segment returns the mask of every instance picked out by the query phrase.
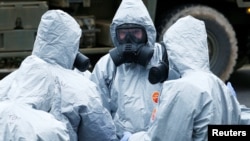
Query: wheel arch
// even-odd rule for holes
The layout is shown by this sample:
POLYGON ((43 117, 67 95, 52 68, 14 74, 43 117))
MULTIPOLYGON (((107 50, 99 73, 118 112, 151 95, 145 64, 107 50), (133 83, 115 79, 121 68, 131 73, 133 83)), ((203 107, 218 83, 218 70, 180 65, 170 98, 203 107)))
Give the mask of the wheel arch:
POLYGON ((173 9, 166 14, 164 19, 161 23, 157 28, 158 34, 158 41, 162 40, 164 32, 179 18, 187 15, 191 15, 199 19, 204 20, 204 21, 206 25, 208 36, 208 41, 210 40, 215 41, 213 42, 218 44, 214 44, 214 48, 212 48, 214 52, 210 58, 210 61, 211 71, 219 77, 224 81, 228 80, 229 79, 231 74, 234 70, 234 66, 236 65, 236 61, 238 56, 237 52, 238 52, 237 40, 234 29, 230 23, 222 13, 211 7, 205 5, 197 4, 190 4, 182 6, 173 9), (220 33, 215 30, 219 29, 219 30, 224 33, 220 33), (223 58, 223 61, 219 60, 223 58), (224 36, 225 37, 220 37, 220 36, 224 36), (217 54, 214 53, 219 53, 217 54))

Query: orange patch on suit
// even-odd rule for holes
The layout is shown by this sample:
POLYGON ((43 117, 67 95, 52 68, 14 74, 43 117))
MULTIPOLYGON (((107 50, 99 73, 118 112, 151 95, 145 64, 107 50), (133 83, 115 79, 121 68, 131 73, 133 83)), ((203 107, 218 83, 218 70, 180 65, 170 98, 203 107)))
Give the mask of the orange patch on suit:
POLYGON ((158 103, 159 97, 159 93, 160 92, 156 91, 154 93, 153 91, 152 98, 152 99, 154 103, 158 103))

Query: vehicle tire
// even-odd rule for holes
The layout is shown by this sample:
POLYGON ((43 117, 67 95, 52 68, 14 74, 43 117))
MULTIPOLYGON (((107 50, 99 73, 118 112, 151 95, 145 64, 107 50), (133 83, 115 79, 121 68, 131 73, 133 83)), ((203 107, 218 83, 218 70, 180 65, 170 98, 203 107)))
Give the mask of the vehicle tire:
POLYGON ((229 79, 231 74, 234 70, 234 67, 236 64, 238 47, 234 29, 229 22, 221 13, 214 9, 210 7, 202 5, 185 5, 187 6, 179 7, 169 13, 166 17, 159 28, 159 40, 162 40, 165 32, 175 21, 181 17, 188 15, 192 15, 192 16, 204 21, 205 22, 208 38, 209 53, 210 61, 210 65, 211 71, 225 82, 225 81, 229 79))

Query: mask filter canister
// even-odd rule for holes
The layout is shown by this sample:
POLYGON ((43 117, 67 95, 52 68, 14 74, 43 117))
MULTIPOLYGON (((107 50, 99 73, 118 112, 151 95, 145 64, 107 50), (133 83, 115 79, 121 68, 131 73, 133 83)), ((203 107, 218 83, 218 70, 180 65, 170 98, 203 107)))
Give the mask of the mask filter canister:
POLYGON ((164 43, 161 43, 162 51, 163 51, 163 55, 162 59, 159 64, 150 68, 149 72, 148 79, 151 84, 155 84, 161 82, 161 83, 165 81, 166 79, 167 81, 169 70, 169 65, 167 52, 165 47, 164 43))
POLYGON ((78 69, 78 70, 82 72, 86 71, 89 67, 90 65, 90 61, 88 57, 83 54, 79 52, 78 52, 75 59, 74 63, 74 67, 78 69))

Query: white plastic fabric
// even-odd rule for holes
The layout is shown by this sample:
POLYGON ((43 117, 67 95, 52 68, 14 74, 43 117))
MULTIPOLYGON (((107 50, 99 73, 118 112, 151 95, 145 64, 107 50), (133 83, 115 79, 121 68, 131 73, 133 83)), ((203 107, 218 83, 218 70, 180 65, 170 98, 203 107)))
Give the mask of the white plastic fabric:
POLYGON ((29 141, 36 138, 40 141, 54 141, 58 140, 65 141, 107 141, 116 140, 115 131, 115 127, 112 118, 108 112, 103 106, 96 85, 85 76, 76 71, 72 70, 76 54, 79 48, 79 43, 82 32, 77 22, 68 14, 60 10, 48 10, 42 17, 39 26, 32 54, 25 59, 17 70, 0 81, 0 126, 2 130, 0 132, 0 140, 10 139, 15 140, 21 139, 29 141), (18 116, 22 122, 12 122, 12 124, 8 124, 8 113, 12 113, 18 116), (9 111, 6 111, 2 106, 8 107, 9 111), (11 101, 11 105, 6 104, 7 101, 11 101), (54 119, 50 116, 46 113, 53 115, 54 119), (24 127, 31 127, 35 130, 30 129, 24 127), (46 126, 51 125, 51 128, 46 126))
POLYGON ((17 103, 13 101, 2 101, 4 102, 0 102, 0 114, 1 112, 0 119, 0 140, 3 141, 70 141, 68 131, 65 124, 64 123, 57 120, 50 114, 46 112, 39 110, 34 109, 25 104, 17 103))
MULTIPOLYGON (((153 95, 160 92, 162 83, 155 84, 153 85, 149 82, 148 77, 149 69, 153 66, 158 64, 162 59, 162 49, 159 43, 155 43, 156 37, 156 31, 153 23, 147 9, 141 0, 122 0, 120 5, 114 17, 110 27, 111 37, 115 47, 119 47, 115 31, 116 27, 122 24, 127 23, 131 23, 138 24, 144 26, 147 34, 148 40, 147 45, 154 48, 154 54, 146 68, 138 64, 132 63, 127 63, 116 67, 111 58, 109 54, 107 54, 100 59, 96 64, 92 72, 91 79, 97 84, 99 89, 100 89, 105 107, 107 107, 112 115, 117 129, 117 135, 121 138, 125 130, 132 133, 140 131, 145 130, 149 127, 150 119, 155 103, 153 99, 153 95)), ((169 79, 173 79, 179 76, 170 70, 169 79)))
POLYGON ((224 83, 210 71, 206 31, 204 22, 194 18, 191 16, 187 16, 180 19, 167 30, 164 36, 164 41, 166 45, 169 57, 177 71, 181 74, 181 78, 170 81, 165 81, 157 107, 157 110, 155 118, 147 132, 139 132, 132 135, 129 139, 129 141, 188 141, 207 141, 207 128, 208 124, 240 124, 241 120, 241 113, 239 103, 224 83))

